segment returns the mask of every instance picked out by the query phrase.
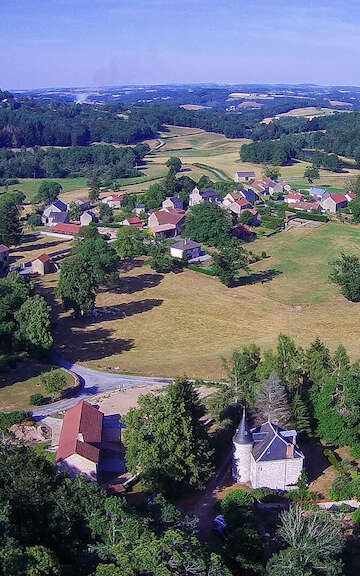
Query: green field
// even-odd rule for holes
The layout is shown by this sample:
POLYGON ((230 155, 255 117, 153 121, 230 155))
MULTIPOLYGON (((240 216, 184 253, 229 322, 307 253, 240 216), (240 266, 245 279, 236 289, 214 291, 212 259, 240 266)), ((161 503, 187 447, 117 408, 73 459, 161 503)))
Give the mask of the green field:
MULTIPOLYGON (((82 190, 87 189, 87 179, 83 177, 84 178, 49 178, 43 179, 49 181, 54 181, 58 182, 62 185, 63 189, 62 197, 77 190, 82 190)), ((18 184, 13 185, 9 186, 9 190, 21 190, 25 194, 28 201, 32 202, 34 197, 37 192, 40 185, 43 180, 41 179, 21 179, 18 184)), ((5 187, 0 187, 0 194, 6 191, 5 187)))

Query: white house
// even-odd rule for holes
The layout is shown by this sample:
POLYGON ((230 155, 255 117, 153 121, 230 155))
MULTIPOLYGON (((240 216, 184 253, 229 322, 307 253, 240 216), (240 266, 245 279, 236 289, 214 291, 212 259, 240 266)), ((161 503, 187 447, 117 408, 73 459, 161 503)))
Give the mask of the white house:
POLYGON ((191 207, 197 205, 206 201, 212 203, 220 203, 220 196, 216 191, 212 189, 208 189, 202 192, 196 187, 192 191, 189 196, 189 206, 191 207))
POLYGON ((186 238, 180 240, 172 245, 171 245, 170 249, 170 253, 173 258, 181 259, 185 256, 189 260, 197 258, 201 255, 201 244, 190 239, 186 238))
POLYGON ((97 222, 98 220, 95 214, 90 210, 86 210, 88 211, 83 212, 80 217, 80 222, 81 226, 85 226, 89 225, 92 222, 97 222))
POLYGON ((116 209, 121 209, 124 198, 124 195, 120 195, 115 193, 111 195, 103 199, 102 198, 102 202, 110 206, 111 208, 116 209))
POLYGON ((296 444, 296 430, 284 430, 278 424, 268 421, 250 431, 246 418, 245 409, 244 410, 240 424, 233 438, 233 477, 240 483, 248 483, 254 488, 268 488, 288 491, 295 489, 304 465, 304 456, 296 444))
POLYGON ((237 171, 236 173, 235 171, 234 180, 236 182, 247 182, 251 180, 255 179, 255 174, 253 171, 245 172, 241 172, 237 171))
POLYGON ((328 197, 324 199, 320 202, 322 208, 327 211, 331 213, 336 213, 341 209, 347 206, 348 202, 344 194, 339 193, 337 194, 333 194, 328 197))

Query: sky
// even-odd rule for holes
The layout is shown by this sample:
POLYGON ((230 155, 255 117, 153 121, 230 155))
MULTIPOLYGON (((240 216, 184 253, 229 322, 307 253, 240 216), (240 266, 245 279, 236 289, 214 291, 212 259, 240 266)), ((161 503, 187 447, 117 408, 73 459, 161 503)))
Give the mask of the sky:
POLYGON ((139 84, 200 83, 310 83, 326 85, 360 85, 359 69, 360 51, 360 1, 354 0, 126 0, 0 0, 0 88, 5 89, 21 89, 47 87, 76 87, 139 84))

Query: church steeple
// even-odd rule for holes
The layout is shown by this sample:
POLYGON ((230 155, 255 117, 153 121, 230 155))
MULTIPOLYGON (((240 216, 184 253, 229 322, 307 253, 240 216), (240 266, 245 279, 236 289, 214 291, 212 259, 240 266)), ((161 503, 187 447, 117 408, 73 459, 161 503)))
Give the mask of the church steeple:
POLYGON ((252 436, 246 417, 246 409, 244 405, 242 417, 238 428, 233 438, 233 442, 237 444, 253 444, 253 440, 252 436))

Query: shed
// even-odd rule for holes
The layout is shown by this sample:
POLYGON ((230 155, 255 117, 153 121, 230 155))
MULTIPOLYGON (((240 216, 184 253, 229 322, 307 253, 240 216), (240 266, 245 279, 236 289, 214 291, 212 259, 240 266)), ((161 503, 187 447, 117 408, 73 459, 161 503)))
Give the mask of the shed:
POLYGON ((34 260, 32 262, 32 271, 33 273, 37 273, 41 275, 44 275, 51 272, 52 270, 52 262, 50 256, 47 254, 43 253, 38 257, 34 260))
POLYGON ((172 257, 176 258, 181 259, 185 256, 189 260, 194 259, 199 257, 201 253, 201 244, 192 240, 188 238, 179 240, 170 247, 170 253, 172 257))

